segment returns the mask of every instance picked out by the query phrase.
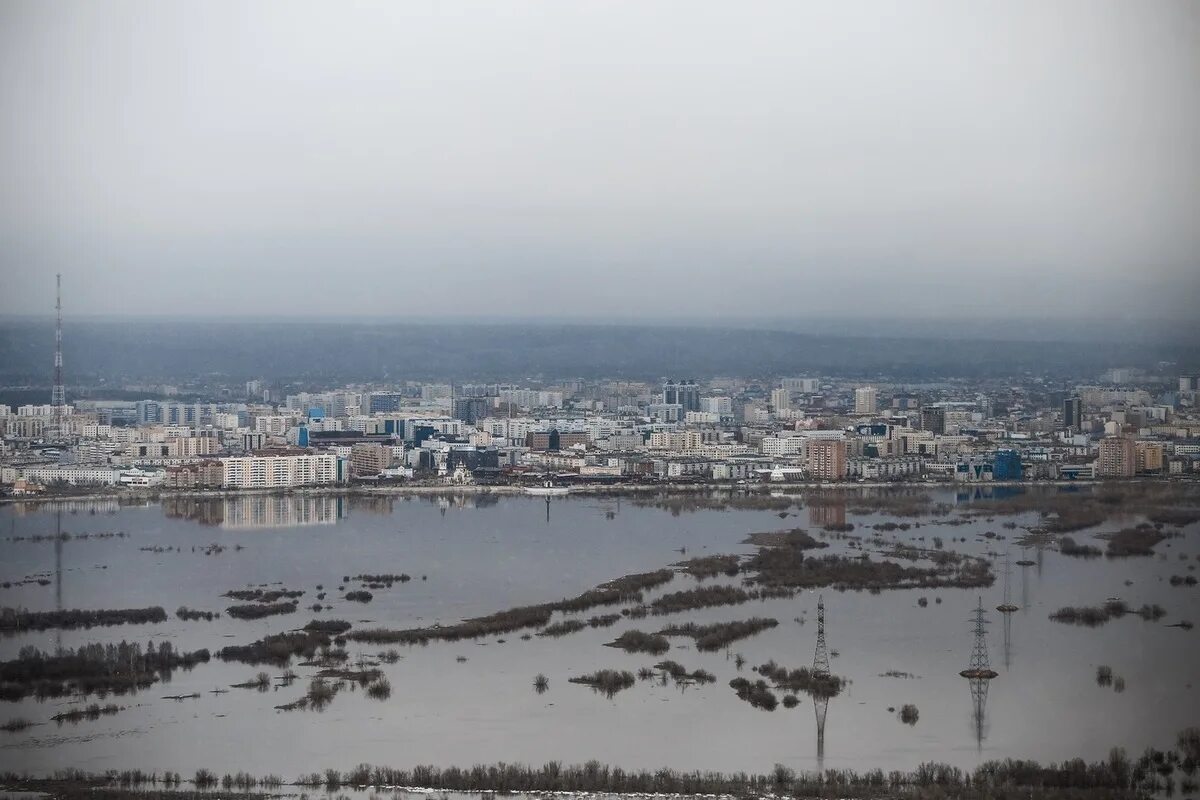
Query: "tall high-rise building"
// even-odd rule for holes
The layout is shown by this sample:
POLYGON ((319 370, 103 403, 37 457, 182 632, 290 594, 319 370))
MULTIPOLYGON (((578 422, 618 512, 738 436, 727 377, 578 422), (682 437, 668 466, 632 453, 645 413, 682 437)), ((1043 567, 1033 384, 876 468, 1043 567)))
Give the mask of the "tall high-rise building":
POLYGON ((847 446, 845 440, 835 439, 813 439, 807 443, 807 467, 810 477, 819 480, 840 480, 846 476, 847 468, 847 446))
POLYGON ((855 414, 873 414, 877 412, 878 408, 878 390, 874 387, 868 386, 855 389, 855 414))
POLYGON ((1080 431, 1082 423, 1082 401, 1080 397, 1075 396, 1064 399, 1063 408, 1063 424, 1065 428, 1071 431, 1080 431))
POLYGON ((1103 438, 1099 444, 1099 457, 1096 470, 1097 477, 1132 477, 1136 474, 1137 464, 1136 446, 1133 439, 1125 437, 1116 436, 1103 438))
POLYGON ((790 393, 785 387, 772 390, 770 398, 772 407, 777 412, 790 410, 791 405, 790 398, 790 393))
POLYGON ((940 435, 945 434, 945 408, 941 406, 926 406, 921 409, 921 427, 925 430, 940 435))
POLYGON ((694 380, 681 380, 678 384, 669 379, 663 386, 662 399, 662 404, 679 404, 684 412, 700 410, 700 396, 699 389, 694 380))

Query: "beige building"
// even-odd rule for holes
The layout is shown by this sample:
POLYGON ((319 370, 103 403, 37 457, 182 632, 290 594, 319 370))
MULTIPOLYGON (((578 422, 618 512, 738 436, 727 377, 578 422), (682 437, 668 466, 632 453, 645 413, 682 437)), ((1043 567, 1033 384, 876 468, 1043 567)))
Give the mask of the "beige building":
POLYGON ((1131 438, 1115 436, 1102 439, 1099 445, 1099 456, 1096 468, 1097 477, 1134 477, 1137 467, 1137 457, 1135 443, 1131 438))
POLYGON ((1164 448, 1162 444, 1157 442, 1148 442, 1138 441, 1136 445, 1136 472, 1141 473, 1155 473, 1162 472, 1164 468, 1164 448))
POLYGON ((224 481, 224 468, 220 461, 214 460, 210 460, 175 466, 169 466, 164 469, 163 487, 171 489, 192 489, 215 488, 220 487, 224 481))
POLYGON ((855 389, 855 414, 872 414, 876 413, 878 406, 878 388, 868 386, 855 389))
POLYGON ((379 443, 359 443, 352 446, 350 453, 351 470, 354 475, 375 476, 391 465, 391 447, 386 447, 379 443))

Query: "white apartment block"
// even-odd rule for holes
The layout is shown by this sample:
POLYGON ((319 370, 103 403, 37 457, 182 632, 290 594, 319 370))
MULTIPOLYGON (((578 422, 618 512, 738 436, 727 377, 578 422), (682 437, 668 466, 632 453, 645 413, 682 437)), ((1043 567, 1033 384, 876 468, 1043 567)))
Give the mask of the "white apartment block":
POLYGON ((820 379, 816 378, 786 378, 781 381, 781 387, 790 391, 809 394, 818 392, 820 389, 820 379))
POLYGON ((760 452, 765 456, 776 458, 792 456, 802 457, 806 456, 806 447, 807 439, 803 436, 765 436, 760 443, 760 452))
POLYGON ((254 431, 267 434, 273 436, 284 436, 293 423, 294 417, 290 416, 276 415, 260 416, 254 418, 254 431))
POLYGON ((59 481, 65 482, 72 485, 117 485, 120 474, 120 470, 110 468, 92 467, 34 467, 20 470, 21 476, 27 480, 44 485, 49 485, 59 481))
POLYGON ((253 489, 335 484, 341 480, 337 455, 330 453, 319 454, 269 455, 221 458, 224 474, 223 485, 228 488, 253 489))
POLYGON ((505 389, 500 390, 497 401, 497 407, 503 409, 510 405, 515 407, 532 408, 562 408, 564 399, 563 391, 544 391, 524 389, 505 389))

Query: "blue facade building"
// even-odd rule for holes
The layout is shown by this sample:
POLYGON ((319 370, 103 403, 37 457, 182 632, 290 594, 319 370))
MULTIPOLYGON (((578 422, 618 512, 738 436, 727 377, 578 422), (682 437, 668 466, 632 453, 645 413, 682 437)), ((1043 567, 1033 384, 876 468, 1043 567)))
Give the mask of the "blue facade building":
POLYGON ((1008 449, 1003 449, 996 451, 993 468, 993 480, 1002 481, 1013 481, 1022 479, 1022 465, 1019 451, 1008 449))

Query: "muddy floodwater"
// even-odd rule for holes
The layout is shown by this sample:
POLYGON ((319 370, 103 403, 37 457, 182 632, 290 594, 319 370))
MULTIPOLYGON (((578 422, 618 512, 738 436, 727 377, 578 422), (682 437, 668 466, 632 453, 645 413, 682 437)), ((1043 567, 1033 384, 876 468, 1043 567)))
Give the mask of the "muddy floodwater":
MULTIPOLYGON (((1174 624, 1200 621, 1200 588, 1172 578, 1198 575, 1200 523, 1169 527, 1151 555, 1121 558, 1065 556, 1054 543, 1017 543, 1038 513, 988 516, 963 513, 986 499, 986 490, 922 489, 949 509, 937 515, 895 517, 857 505, 853 492, 815 504, 798 495, 789 509, 674 508, 633 498, 490 496, 373 498, 281 496, 172 500, 139 506, 87 501, 0 508, 0 589, 0 606, 33 610, 165 608, 166 622, 0 635, 0 660, 12 660, 29 645, 50 652, 96 642, 171 642, 176 651, 212 650, 301 627, 311 619, 342 619, 357 629, 426 627, 574 596, 611 579, 706 555, 755 553, 748 534, 799 527, 829 542, 824 554, 878 550, 871 537, 930 548, 938 536, 944 549, 988 558, 997 580, 986 588, 820 591, 617 622, 556 637, 537 636, 538 628, 428 645, 345 644, 351 659, 376 663, 392 686, 384 700, 350 684, 321 709, 277 710, 303 696, 317 668, 292 663, 296 682, 279 685, 284 668, 211 660, 130 695, 0 701, 0 723, 19 717, 37 724, 0 735, 0 770, 117 769, 275 773, 285 778, 364 762, 396 766, 596 760, 625 768, 769 772, 776 763, 795 768, 911 769, 929 760, 969 767, 997 757, 1100 760, 1116 745, 1138 755, 1146 746, 1170 747, 1180 729, 1200 722, 1200 633, 1174 624), (817 639, 817 595, 823 595, 831 670, 848 682, 820 716, 811 696, 768 712, 738 698, 729 681, 770 660, 786 667, 812 666, 817 639), (714 652, 700 652, 688 637, 674 637, 662 657, 603 646, 630 628, 653 632, 670 625, 744 620, 773 617, 779 624, 714 652), (666 658, 716 676, 711 684, 642 680, 610 697, 568 679, 606 668, 636 672, 666 658), (296 612, 254 619, 230 618, 226 592, 250 587, 302 591, 296 612), (1158 603, 1167 613, 1153 621, 1131 613, 1096 627, 1057 623, 1048 617, 1062 606, 1099 606, 1117 597, 1133 608, 1158 603), (996 677, 980 688, 962 677, 975 645, 973 612, 981 595, 986 617, 984 644, 996 677), (366 604, 343 599, 360 574, 405 574, 412 579, 374 588, 366 604), (118 705, 116 712, 59 724, 50 718, 93 703, 118 705), (180 606, 222 614, 212 620, 177 618, 180 606), (260 670, 272 676, 267 690, 229 687, 253 680, 260 670), (911 527, 879 534, 870 527, 890 521, 911 527), (913 725, 900 719, 905 704, 920 712, 913 725), (1121 684, 1097 682, 1101 665, 1121 684), (1012 614, 999 613, 1007 585, 1012 614), (541 693, 533 685, 539 673, 549 682, 541 693), (393 648, 400 660, 378 659, 393 648)), ((1070 534, 1076 543, 1105 548, 1101 535, 1142 521, 1132 512, 1070 534)), ((721 574, 704 581, 683 572, 645 596, 742 580, 721 574)), ((623 606, 604 606, 574 614, 555 612, 554 621, 621 612, 623 606)))

